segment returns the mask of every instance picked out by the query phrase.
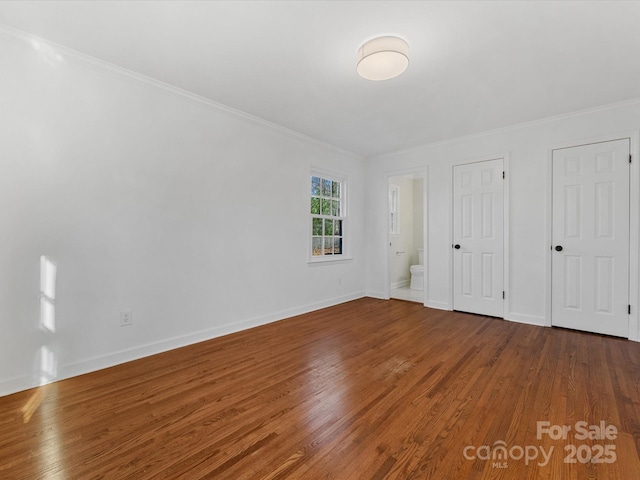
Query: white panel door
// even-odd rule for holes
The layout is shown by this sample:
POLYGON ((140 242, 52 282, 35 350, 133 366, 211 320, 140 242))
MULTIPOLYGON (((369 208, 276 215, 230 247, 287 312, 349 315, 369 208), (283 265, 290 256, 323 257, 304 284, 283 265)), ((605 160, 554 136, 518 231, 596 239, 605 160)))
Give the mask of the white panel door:
POLYGON ((462 311, 492 316, 503 317, 503 159, 494 160, 455 166, 453 172, 453 309, 462 311))
POLYGON ((553 155, 552 308, 552 325, 624 337, 628 337, 629 267, 629 165, 630 143, 627 139, 554 150, 553 155))

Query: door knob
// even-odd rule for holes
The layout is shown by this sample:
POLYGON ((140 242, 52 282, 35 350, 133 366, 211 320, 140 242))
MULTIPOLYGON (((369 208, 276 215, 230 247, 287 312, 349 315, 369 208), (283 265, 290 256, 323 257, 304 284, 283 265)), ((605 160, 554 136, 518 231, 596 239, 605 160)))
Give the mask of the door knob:
POLYGON ((455 249, 459 249, 462 247, 458 244, 457 244, 455 245, 454 246, 455 249))
POLYGON ((556 251, 561 252, 563 249, 563 247, 559 245, 558 244, 555 248, 556 251))

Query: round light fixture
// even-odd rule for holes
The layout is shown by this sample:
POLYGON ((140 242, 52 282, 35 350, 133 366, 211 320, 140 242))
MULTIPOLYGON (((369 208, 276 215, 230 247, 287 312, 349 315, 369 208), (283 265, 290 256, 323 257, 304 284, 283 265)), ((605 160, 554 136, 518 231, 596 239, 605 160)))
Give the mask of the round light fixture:
POLYGON ((368 41, 359 48, 357 55, 357 71, 360 76, 366 79, 377 81, 390 79, 396 77, 401 74, 407 69, 409 62, 409 47, 406 41, 401 38, 392 36, 383 36, 368 41))

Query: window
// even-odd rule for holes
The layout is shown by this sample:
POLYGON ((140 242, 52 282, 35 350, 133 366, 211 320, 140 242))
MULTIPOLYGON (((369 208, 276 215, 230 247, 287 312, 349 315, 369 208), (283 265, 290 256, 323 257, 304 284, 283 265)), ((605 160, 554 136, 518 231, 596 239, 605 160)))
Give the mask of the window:
POLYGON ((345 196, 345 180, 333 178, 323 174, 312 174, 310 188, 311 238, 311 258, 316 260, 321 259, 335 258, 344 254, 344 236, 346 213, 345 196))
POLYGON ((391 185, 389 189, 389 228, 390 234, 396 235, 400 233, 399 230, 399 213, 398 209, 399 201, 399 187, 395 185, 391 185))

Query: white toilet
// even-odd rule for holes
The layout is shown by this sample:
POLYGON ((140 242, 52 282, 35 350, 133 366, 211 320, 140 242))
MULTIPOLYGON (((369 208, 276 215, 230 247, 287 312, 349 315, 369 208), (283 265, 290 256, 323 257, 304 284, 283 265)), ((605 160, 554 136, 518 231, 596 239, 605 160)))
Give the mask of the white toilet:
POLYGON ((412 265, 410 268, 411 279, 410 282, 410 289, 415 290, 424 290, 424 270, 423 249, 418 247, 418 251, 419 265, 412 265))

